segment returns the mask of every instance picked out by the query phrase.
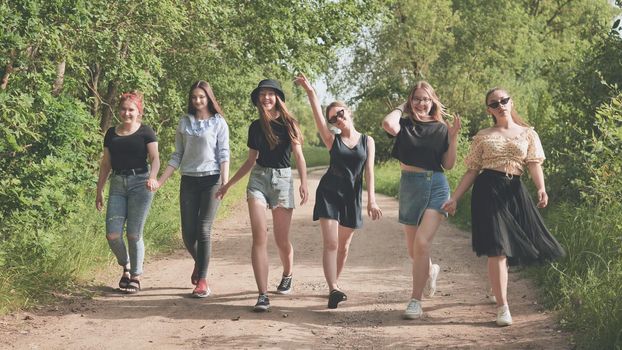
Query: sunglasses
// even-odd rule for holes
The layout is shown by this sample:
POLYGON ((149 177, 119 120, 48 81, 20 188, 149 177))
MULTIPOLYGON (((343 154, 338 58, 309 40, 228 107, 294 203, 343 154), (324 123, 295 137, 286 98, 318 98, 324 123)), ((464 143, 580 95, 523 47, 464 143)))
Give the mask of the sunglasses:
POLYGON ((345 120, 344 113, 344 111, 346 110, 342 109, 338 111, 337 111, 335 115, 331 117, 328 118, 328 122, 331 124, 335 124, 336 123, 338 118, 343 119, 345 120))
POLYGON ((493 102, 487 105, 489 107, 493 109, 495 109, 499 107, 501 105, 507 105, 510 99, 510 97, 509 96, 497 101, 493 102))

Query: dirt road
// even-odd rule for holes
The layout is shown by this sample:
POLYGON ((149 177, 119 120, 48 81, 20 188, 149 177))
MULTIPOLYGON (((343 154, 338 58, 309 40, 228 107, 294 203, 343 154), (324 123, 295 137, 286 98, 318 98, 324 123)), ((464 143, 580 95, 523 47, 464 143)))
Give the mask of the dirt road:
MULTIPOLYGON (((191 285, 189 279, 193 264, 185 250, 146 264, 142 292, 137 295, 126 295, 114 290, 118 279, 117 269, 100 278, 101 283, 93 299, 69 298, 59 305, 28 313, 18 313, 0 319, 0 348, 5 349, 233 349, 316 349, 335 348, 352 349, 405 348, 428 349, 570 349, 569 335, 556 330, 553 314, 543 311, 536 301, 534 287, 517 273, 511 273, 509 295, 514 324, 503 329, 494 326, 495 308, 486 298, 487 289, 485 259, 475 257, 470 248, 470 235, 446 223, 441 226, 433 245, 433 260, 441 266, 437 294, 423 303, 426 318, 410 322, 401 318, 411 292, 411 267, 404 244, 403 234, 397 219, 397 203, 395 199, 379 195, 378 199, 385 216, 379 221, 365 220, 365 227, 356 233, 352 243, 350 256, 340 282, 350 298, 335 310, 327 310, 327 292, 321 265, 322 242, 318 222, 311 221, 313 196, 308 204, 295 210, 291 236, 295 252, 294 293, 287 296, 271 294, 272 312, 259 314, 251 311, 257 296, 250 260, 250 228, 245 202, 228 220, 215 224, 209 279, 213 293, 206 299, 190 299, 191 285)), ((272 240, 270 246, 270 286, 275 290, 281 275, 280 263, 272 240)), ((313 193, 322 171, 310 173, 310 192, 313 193)))

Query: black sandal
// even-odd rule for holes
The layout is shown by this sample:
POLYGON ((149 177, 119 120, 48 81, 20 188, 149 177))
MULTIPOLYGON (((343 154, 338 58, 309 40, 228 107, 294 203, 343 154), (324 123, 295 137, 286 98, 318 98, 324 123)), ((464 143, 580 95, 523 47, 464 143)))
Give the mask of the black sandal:
POLYGON ((130 270, 125 267, 123 269, 123 274, 118 284, 120 289, 127 289, 130 282, 130 277, 129 277, 124 274, 128 273, 129 275, 130 270))
POLYGON ((129 281, 126 291, 129 294, 134 294, 138 293, 141 289, 140 280, 134 278, 130 278, 129 281))
POLYGON ((331 309, 336 309, 339 303, 347 300, 347 295, 341 291, 336 289, 330 292, 329 297, 328 308, 331 309))

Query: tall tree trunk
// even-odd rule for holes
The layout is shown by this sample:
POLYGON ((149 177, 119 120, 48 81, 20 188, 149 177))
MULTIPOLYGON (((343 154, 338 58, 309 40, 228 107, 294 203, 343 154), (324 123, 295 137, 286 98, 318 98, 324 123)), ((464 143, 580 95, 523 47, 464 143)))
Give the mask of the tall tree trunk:
POLYGON ((60 93, 63 87, 64 79, 66 64, 66 60, 64 59, 59 63, 58 63, 56 71, 56 80, 54 81, 53 88, 52 92, 54 96, 58 96, 60 93))
POLYGON ((88 95, 91 100, 91 115, 96 118, 99 111, 101 99, 98 93, 99 84, 99 80, 101 72, 100 65, 96 63, 89 66, 90 76, 90 81, 87 82, 88 90, 88 95))
POLYGON ((15 51, 14 49, 9 53, 10 59, 6 66, 0 82, 0 90, 6 90, 8 86, 9 78, 11 74, 14 70, 13 63, 14 58, 15 60, 15 51))
POLYGON ((102 101, 105 106, 102 111, 100 123, 100 127, 101 131, 106 131, 112 124, 112 120, 114 112, 113 104, 116 96, 117 92, 118 85, 116 81, 110 81, 108 84, 108 89, 106 94, 105 101, 102 101))
POLYGON ((7 89, 10 75, 13 71, 13 68, 12 61, 10 61, 5 68, 5 70, 0 83, 0 88, 1 90, 5 90, 7 89))

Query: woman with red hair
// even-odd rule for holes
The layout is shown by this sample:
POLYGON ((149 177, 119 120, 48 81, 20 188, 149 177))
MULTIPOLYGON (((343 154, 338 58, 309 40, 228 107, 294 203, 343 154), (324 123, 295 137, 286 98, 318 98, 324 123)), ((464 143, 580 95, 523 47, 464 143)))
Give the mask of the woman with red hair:
POLYGON ((157 138, 152 128, 142 123, 143 111, 143 97, 139 92, 132 92, 121 95, 119 105, 119 117, 121 123, 108 129, 104 138, 104 150, 101 162, 96 194, 96 207, 99 211, 103 210, 104 186, 110 175, 109 195, 106 213, 106 237, 119 265, 123 266, 123 274, 119 282, 119 287, 129 293, 136 293, 141 289, 140 278, 143 272, 144 250, 143 229, 153 198, 153 193, 158 187, 156 178, 160 167, 157 138), (127 234, 128 247, 126 247, 123 237, 124 227, 127 234), (151 166, 146 162, 148 158, 151 166))

